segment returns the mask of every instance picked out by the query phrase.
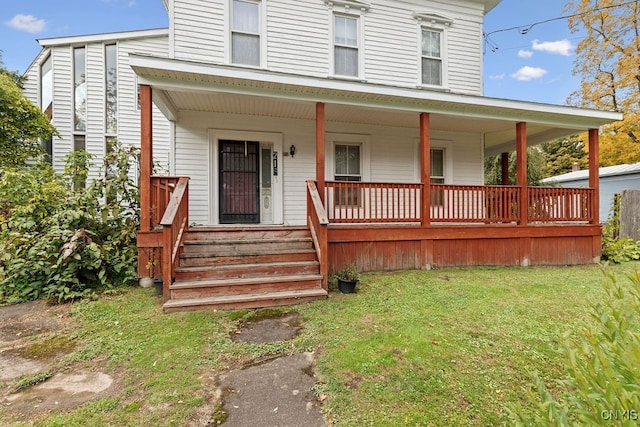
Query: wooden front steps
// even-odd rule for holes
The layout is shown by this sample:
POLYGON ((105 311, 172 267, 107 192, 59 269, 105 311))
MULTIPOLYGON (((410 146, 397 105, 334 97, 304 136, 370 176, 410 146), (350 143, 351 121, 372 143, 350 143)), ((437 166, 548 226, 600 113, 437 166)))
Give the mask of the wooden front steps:
POLYGON ((240 309, 289 305, 328 297, 327 291, 323 289, 318 261, 309 230, 304 227, 258 226, 199 227, 191 229, 186 236, 179 266, 175 272, 175 281, 170 286, 170 298, 163 306, 166 312, 205 309, 240 309))

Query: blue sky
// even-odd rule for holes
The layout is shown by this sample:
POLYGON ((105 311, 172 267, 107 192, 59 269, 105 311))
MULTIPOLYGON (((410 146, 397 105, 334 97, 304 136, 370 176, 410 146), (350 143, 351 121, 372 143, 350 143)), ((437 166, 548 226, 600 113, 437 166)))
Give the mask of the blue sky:
MULTIPOLYGON (((485 32, 491 33, 492 45, 485 46, 484 63, 485 96, 558 104, 564 104, 569 94, 578 88, 579 79, 572 75, 575 46, 579 40, 578 36, 569 32, 566 20, 560 20, 534 26, 525 34, 518 30, 498 32, 494 31, 512 27, 529 28, 530 24, 563 16, 564 0, 503 0, 500 4, 488 14, 485 20, 485 32)), ((24 72, 41 48, 35 39, 165 27, 169 24, 161 0, 0 0, 0 47, 5 65, 8 69, 24 72)))

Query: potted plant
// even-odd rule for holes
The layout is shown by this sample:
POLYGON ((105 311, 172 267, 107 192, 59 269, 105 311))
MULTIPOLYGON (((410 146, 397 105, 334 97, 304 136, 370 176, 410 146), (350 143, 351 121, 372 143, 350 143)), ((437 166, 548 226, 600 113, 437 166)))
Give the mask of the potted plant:
POLYGON ((335 272, 334 275, 337 281, 338 285, 338 289, 343 293, 353 293, 360 278, 360 274, 356 267, 355 262, 335 272))

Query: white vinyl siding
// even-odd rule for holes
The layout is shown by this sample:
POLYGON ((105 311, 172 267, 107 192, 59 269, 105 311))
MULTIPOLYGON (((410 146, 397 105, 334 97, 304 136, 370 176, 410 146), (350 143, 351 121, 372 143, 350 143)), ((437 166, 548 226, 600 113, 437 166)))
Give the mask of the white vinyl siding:
POLYGON ((174 0, 172 3, 174 8, 173 13, 174 18, 173 25, 174 58, 204 62, 222 63, 226 62, 226 49, 225 44, 228 38, 225 34, 229 27, 226 18, 228 16, 229 0, 174 0))
MULTIPOLYGON (((462 0, 429 4, 425 6, 424 2, 379 0, 364 12, 353 7, 348 10, 337 4, 332 6, 321 0, 298 1, 284 0, 261 0, 264 28, 261 46, 261 65, 270 71, 322 77, 334 76, 333 21, 335 15, 357 16, 360 23, 358 46, 359 50, 358 77, 370 83, 409 87, 421 85, 421 65, 419 37, 417 33, 419 26, 411 14, 424 11, 424 7, 434 8, 428 11, 450 17, 454 24, 446 30, 446 89, 458 93, 482 95, 482 26, 483 12, 480 5, 462 0)), ((231 29, 228 20, 232 0, 174 0, 173 47, 175 58, 208 63, 224 64, 231 62, 231 29)))

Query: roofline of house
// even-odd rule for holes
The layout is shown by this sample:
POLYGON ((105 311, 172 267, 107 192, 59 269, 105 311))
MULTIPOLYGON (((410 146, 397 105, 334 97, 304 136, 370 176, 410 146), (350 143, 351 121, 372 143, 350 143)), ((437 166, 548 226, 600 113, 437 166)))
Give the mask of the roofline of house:
POLYGON ((103 42, 107 42, 131 39, 147 38, 156 37, 169 36, 169 28, 159 28, 157 29, 138 30, 106 33, 84 35, 49 38, 37 39, 38 43, 43 47, 49 47, 63 45, 68 45, 86 43, 103 42))
POLYGON ((140 83, 178 89, 185 84, 197 86, 199 82, 190 82, 167 78, 171 74, 195 74, 211 80, 199 86, 203 91, 224 90, 238 93, 259 94, 262 89, 271 93, 280 92, 282 96, 300 100, 351 103, 374 106, 381 105, 399 109, 475 116, 481 118, 496 118, 558 126, 575 125, 578 129, 596 128, 609 123, 622 120, 623 115, 617 112, 603 111, 566 106, 487 97, 483 96, 387 85, 340 79, 306 76, 236 66, 204 63, 136 54, 129 54, 130 65, 140 77, 140 83), (166 77, 154 76, 152 70, 166 72, 166 77))
MULTIPOLYGON (((588 169, 583 169, 583 170, 571 172, 543 179, 542 182, 553 182, 562 183, 579 181, 588 180, 588 169)), ((635 169, 631 168, 620 172, 610 171, 606 169, 612 169, 621 166, 634 166, 632 165, 616 165, 612 166, 599 167, 599 177, 601 178, 606 177, 632 175, 634 174, 639 175, 640 173, 640 167, 635 169)), ((634 165, 640 166, 640 162, 634 165)))

